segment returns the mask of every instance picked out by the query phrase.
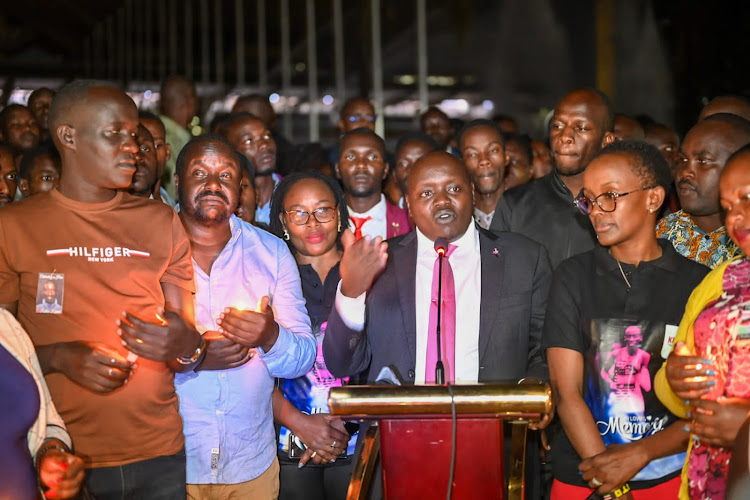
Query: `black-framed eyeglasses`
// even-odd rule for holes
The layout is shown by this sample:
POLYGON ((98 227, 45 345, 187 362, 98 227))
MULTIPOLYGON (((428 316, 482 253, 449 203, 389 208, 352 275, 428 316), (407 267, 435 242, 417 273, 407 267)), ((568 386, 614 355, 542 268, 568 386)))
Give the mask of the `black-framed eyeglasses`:
POLYGON ((304 225, 308 223, 311 214, 318 223, 326 223, 331 221, 335 218, 337 207, 320 207, 311 212, 300 210, 290 210, 285 212, 289 221, 296 225, 304 225))
POLYGON ((606 192, 599 195, 592 199, 585 196, 582 188, 574 201, 574 205, 585 215, 589 215, 593 209, 594 204, 598 205, 603 212, 612 212, 616 210, 616 200, 627 195, 638 192, 643 191, 657 187, 656 185, 652 185, 624 193, 611 192, 606 192))
POLYGON ((377 117, 377 115, 361 115, 358 114, 354 115, 350 115, 348 116, 348 120, 353 123, 355 122, 364 121, 372 123, 376 121, 377 117))

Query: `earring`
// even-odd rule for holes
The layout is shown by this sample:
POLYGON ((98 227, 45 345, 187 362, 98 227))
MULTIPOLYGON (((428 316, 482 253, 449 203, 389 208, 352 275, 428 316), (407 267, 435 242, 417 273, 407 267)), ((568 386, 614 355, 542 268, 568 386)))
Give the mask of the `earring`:
POLYGON ((340 219, 338 222, 337 233, 340 233, 342 229, 341 223, 340 219))
POLYGON ((288 241, 290 240, 290 236, 286 228, 284 229, 283 238, 284 240, 288 241))
POLYGON ((648 212, 651 213, 655 212, 654 211, 654 210, 653 208, 649 208, 648 212))

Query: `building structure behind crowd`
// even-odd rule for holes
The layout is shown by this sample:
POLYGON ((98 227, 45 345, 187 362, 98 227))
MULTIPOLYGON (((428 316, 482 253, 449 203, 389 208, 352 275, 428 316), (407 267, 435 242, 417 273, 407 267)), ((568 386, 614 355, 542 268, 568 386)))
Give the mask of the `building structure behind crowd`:
MULTIPOLYGON (((667 125, 616 108, 607 95, 594 88, 575 88, 559 96, 544 137, 526 133, 523 119, 499 112, 485 120, 449 116, 437 103, 419 111, 392 151, 375 131, 378 117, 368 96, 353 96, 332 112, 338 130, 333 143, 295 144, 280 132, 274 107, 265 94, 242 94, 203 136, 193 137, 200 103, 194 82, 175 74, 162 81, 157 114, 138 108, 124 91, 108 85, 78 79, 58 89, 36 88, 26 104, 12 103, 0 110, 0 308, 0 376, 19 377, 31 395, 22 415, 48 414, 15 429, 25 446, 14 450, 16 476, 15 489, 49 483, 48 468, 56 453, 71 469, 60 478, 70 499, 82 484, 97 497, 170 498, 342 498, 367 429, 329 415, 325 396, 331 386, 374 382, 383 367, 395 368, 406 384, 435 384, 435 362, 442 358, 449 382, 469 384, 526 379, 525 383, 550 383, 559 421, 546 437, 549 415, 533 425, 526 456, 527 498, 609 498, 632 494, 632 498, 724 498, 734 483, 732 446, 750 409, 750 395, 739 382, 750 368, 742 347, 750 322, 747 294, 750 174, 750 102, 742 96, 719 96, 708 103, 683 138, 667 125), (704 481, 698 469, 705 461, 715 473, 704 481)), ((380 477, 373 484, 373 496, 383 495, 380 477)), ((0 383, 0 397, 13 389, 0 383)))

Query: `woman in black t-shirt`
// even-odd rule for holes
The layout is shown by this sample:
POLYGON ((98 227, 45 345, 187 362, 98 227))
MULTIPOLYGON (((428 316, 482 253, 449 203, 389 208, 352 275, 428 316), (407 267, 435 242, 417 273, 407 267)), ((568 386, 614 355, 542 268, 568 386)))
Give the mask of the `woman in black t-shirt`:
POLYGON ((553 280, 543 335, 554 399, 562 428, 552 441, 554 450, 552 499, 588 499, 593 493, 625 499, 676 498, 688 440, 682 424, 656 399, 652 379, 669 352, 689 294, 709 270, 678 255, 669 242, 657 240, 655 233, 656 218, 670 180, 669 167, 656 149, 642 142, 617 142, 600 151, 583 174, 583 188, 575 201, 583 213, 588 214, 600 244, 595 249, 561 262, 553 280))

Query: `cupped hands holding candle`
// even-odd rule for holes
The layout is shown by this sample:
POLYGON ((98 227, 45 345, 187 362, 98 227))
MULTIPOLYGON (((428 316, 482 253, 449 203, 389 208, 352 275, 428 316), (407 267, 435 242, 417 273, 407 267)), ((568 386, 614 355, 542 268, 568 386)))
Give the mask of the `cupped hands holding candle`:
POLYGON ((171 311, 161 313, 163 320, 158 324, 144 321, 127 312, 122 312, 122 318, 115 321, 118 327, 117 333, 122 339, 122 345, 134 354, 151 360, 167 362, 182 357, 190 357, 195 350, 195 346, 199 343, 196 338, 200 335, 184 321, 181 316, 171 311))
POLYGON ((226 337, 217 331, 207 331, 202 335, 207 344, 205 358, 195 370, 197 371, 210 370, 221 370, 233 368, 243 365, 253 357, 253 350, 226 337))
POLYGON ((270 296, 263 296, 261 300, 257 311, 230 308, 226 308, 217 321, 219 327, 218 331, 228 339, 247 348, 261 347, 265 353, 270 351, 279 336, 279 327, 275 320, 273 311, 270 305, 270 296))

